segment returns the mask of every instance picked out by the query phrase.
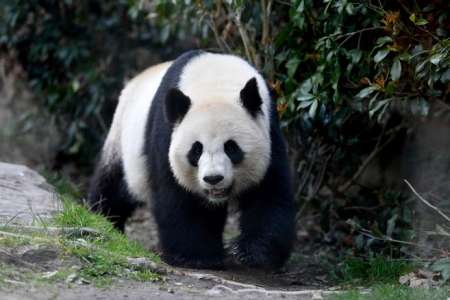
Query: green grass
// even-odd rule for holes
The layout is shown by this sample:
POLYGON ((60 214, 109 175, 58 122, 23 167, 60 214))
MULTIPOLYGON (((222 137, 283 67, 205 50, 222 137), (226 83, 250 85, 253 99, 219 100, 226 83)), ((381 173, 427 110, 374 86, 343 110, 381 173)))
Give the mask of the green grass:
POLYGON ((394 283, 398 282, 398 278, 406 273, 413 271, 415 267, 414 265, 407 261, 401 260, 394 260, 381 256, 378 256, 366 259, 358 258, 349 258, 345 259, 340 268, 336 271, 338 279, 341 283, 348 284, 364 285, 365 286, 377 283, 394 283))
MULTIPOLYGON (((60 196, 62 203, 62 211, 56 214, 53 219, 42 222, 37 222, 36 226, 45 227, 49 226, 68 229, 57 235, 41 230, 33 231, 32 229, 2 226, 0 230, 17 234, 18 236, 6 236, 0 237, 0 247, 13 249, 25 245, 35 245, 46 244, 59 249, 61 253, 60 259, 68 264, 60 268, 56 274, 50 278, 42 280, 40 274, 35 275, 35 281, 59 282, 64 281, 71 275, 86 282, 90 282, 98 286, 107 286, 116 278, 123 278, 141 281, 152 281, 159 280, 161 276, 143 267, 128 264, 127 258, 143 257, 154 262, 160 262, 159 257, 143 248, 140 244, 128 240, 126 236, 115 229, 111 223, 104 217, 92 212, 75 200, 80 198, 81 194, 74 186, 67 181, 59 177, 47 174, 48 181, 52 183, 60 196), (71 268, 69 260, 74 257, 79 259, 78 268, 71 268), (82 231, 88 227, 89 232, 82 231)), ((4 268, 3 277, 7 277, 11 272, 10 268, 4 268)))
POLYGON ((117 277, 122 277, 144 281, 152 281, 160 279, 160 276, 145 269, 137 268, 131 268, 126 259, 130 257, 144 257, 155 262, 159 262, 159 258, 152 253, 144 249, 140 244, 128 240, 125 235, 116 230, 109 221, 102 216, 93 213, 81 205, 69 200, 63 200, 63 211, 54 217, 55 226, 63 227, 78 228, 92 228, 96 233, 80 237, 63 237, 60 241, 66 254, 73 255, 79 258, 83 261, 83 265, 78 274, 83 278, 102 286, 109 283, 112 278, 117 277))
POLYGON ((446 300, 450 296, 450 292, 448 288, 436 288, 432 289, 418 288, 410 288, 394 284, 383 284, 374 286, 369 293, 365 293, 355 290, 327 297, 326 300, 446 300))

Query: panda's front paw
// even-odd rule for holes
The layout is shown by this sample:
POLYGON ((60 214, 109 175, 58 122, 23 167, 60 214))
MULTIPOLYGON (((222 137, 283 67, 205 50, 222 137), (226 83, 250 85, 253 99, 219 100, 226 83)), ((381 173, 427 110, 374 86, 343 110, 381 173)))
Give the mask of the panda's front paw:
POLYGON ((188 268, 201 269, 221 270, 225 268, 224 267, 223 257, 204 257, 200 258, 196 257, 190 257, 178 255, 169 255, 163 254, 162 257, 163 261, 172 266, 188 268))
POLYGON ((233 256, 238 263, 248 267, 255 268, 269 269, 273 269, 279 267, 279 266, 272 254, 270 250, 268 245, 263 240, 259 240, 237 239, 231 244, 230 251, 233 256))

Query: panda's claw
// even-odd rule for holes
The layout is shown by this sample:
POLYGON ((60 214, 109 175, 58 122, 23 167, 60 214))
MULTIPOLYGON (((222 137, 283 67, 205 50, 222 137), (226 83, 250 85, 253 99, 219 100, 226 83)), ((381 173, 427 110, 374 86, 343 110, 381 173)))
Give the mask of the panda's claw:
POLYGON ((267 247, 261 242, 256 241, 236 240, 231 245, 229 249, 230 253, 238 263, 247 267, 253 268, 268 269, 272 269, 276 267, 273 260, 270 255, 267 247))

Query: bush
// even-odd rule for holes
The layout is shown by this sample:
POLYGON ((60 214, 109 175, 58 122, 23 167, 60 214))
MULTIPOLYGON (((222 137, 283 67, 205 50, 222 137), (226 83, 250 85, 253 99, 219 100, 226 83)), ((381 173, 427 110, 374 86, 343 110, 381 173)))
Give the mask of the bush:
POLYGON ((2 52, 16 59, 26 73, 29 84, 36 93, 43 106, 53 115, 58 126, 65 136, 65 142, 58 151, 64 163, 69 159, 83 165, 92 163, 105 134, 120 91, 126 78, 138 68, 142 68, 136 54, 143 49, 145 53, 139 57, 146 64, 153 63, 177 50, 160 50, 161 46, 153 41, 154 32, 142 14, 135 10, 132 1, 123 0, 110 2, 88 1, 18 0, 9 2, 0 8, 0 45, 2 52))
MULTIPOLYGON (((412 132, 418 120, 449 114, 448 90, 450 78, 450 43, 447 21, 450 6, 444 1, 413 1, 406 4, 402 1, 367 1, 351 2, 347 0, 329 1, 298 0, 292 1, 142 1, 140 8, 153 16, 152 23, 173 38, 189 35, 197 36, 200 44, 215 47, 224 52, 231 52, 245 57, 263 72, 273 90, 278 94, 278 110, 289 138, 294 166, 297 172, 296 186, 301 216, 306 208, 320 211, 321 233, 345 248, 352 248, 356 253, 374 250, 395 256, 406 250, 388 239, 410 240, 415 236, 413 229, 414 204, 407 205, 398 181, 393 187, 385 181, 368 189, 358 183, 369 165, 382 161, 384 168, 400 156, 408 130, 412 132)), ((443 160, 446 164, 450 157, 443 160)))
POLYGON ((116 98, 125 76, 133 70, 131 57, 122 55, 135 46, 143 44, 162 49, 170 48, 175 41, 241 55, 259 68, 278 97, 277 108, 290 143, 292 161, 296 171, 296 195, 302 216, 306 209, 320 212, 320 235, 356 252, 371 250, 398 255, 401 249, 386 239, 411 239, 414 211, 397 185, 388 189, 386 182, 368 188, 358 183, 368 167, 378 161, 391 165, 401 152, 408 131, 412 131, 418 120, 449 116, 450 44, 448 33, 449 4, 445 0, 422 1, 364 1, 352 2, 347 0, 241 1, 180 1, 164 0, 116 1, 112 4, 89 1, 35 1, 18 0, 1 8, 0 44, 3 50, 14 54, 27 72, 29 80, 35 90, 44 97, 43 103, 60 121, 61 127, 67 134, 67 142, 63 147, 63 152, 92 159, 92 149, 97 149, 112 111, 107 99, 116 98))

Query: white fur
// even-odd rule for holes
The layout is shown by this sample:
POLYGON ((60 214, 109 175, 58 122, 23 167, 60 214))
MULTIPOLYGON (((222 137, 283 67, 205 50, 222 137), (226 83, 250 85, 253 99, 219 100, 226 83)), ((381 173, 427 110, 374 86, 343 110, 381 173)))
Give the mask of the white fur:
POLYGON ((130 192, 140 201, 146 201, 150 195, 149 190, 149 176, 143 150, 145 138, 145 129, 151 103, 155 93, 160 84, 161 80, 171 63, 170 62, 151 67, 130 81, 122 91, 109 133, 105 143, 103 152, 104 156, 104 163, 108 165, 114 160, 122 157, 125 178, 130 192))
MULTIPOLYGON (((247 188, 260 182, 265 174, 270 161, 270 97, 264 81, 257 71, 242 59, 234 56, 208 53, 194 58, 184 69, 179 84, 180 90, 191 99, 191 108, 181 122, 173 131, 169 153, 169 161, 173 172, 179 183, 187 189, 204 196, 204 190, 212 187, 203 181, 204 175, 214 175, 218 174, 224 176, 224 180, 213 188, 226 188, 232 185, 232 195, 236 195, 247 188), (263 101, 262 108, 263 114, 258 116, 255 121, 243 107, 240 98, 240 92, 248 81, 256 76, 260 95, 263 101), (245 153, 244 161, 234 167, 224 151, 224 143, 230 139, 235 140, 245 153), (186 159, 187 153, 195 141, 203 143, 203 153, 196 168, 192 167, 186 159)), ((218 202, 222 199, 209 198, 213 202, 218 202)))
MULTIPOLYGON (((204 196, 204 189, 212 188, 201 179, 208 175, 221 174, 225 178, 214 188, 225 188, 232 185, 232 195, 260 182, 266 171, 270 160, 270 97, 263 79, 256 70, 243 60, 235 56, 205 53, 194 58, 184 67, 179 84, 180 90, 192 99, 191 107, 181 123, 177 124, 172 134, 169 155, 170 165, 177 181, 188 190, 204 196), (239 98, 240 92, 248 81, 256 76, 260 95, 263 101, 262 112, 255 121, 244 109, 239 98), (234 167, 222 148, 225 142, 230 139, 234 139, 245 153, 244 161, 234 167), (187 153, 196 140, 203 144, 203 153, 196 168, 190 165, 187 159, 187 153)), ((143 152, 146 124, 152 100, 171 61, 148 69, 130 81, 122 91, 109 133, 103 149, 102 163, 107 166, 118 159, 122 158, 126 182, 130 191, 138 200, 145 201, 149 196, 149 175, 143 152)), ((224 199, 209 198, 213 202, 219 202, 224 199)))

